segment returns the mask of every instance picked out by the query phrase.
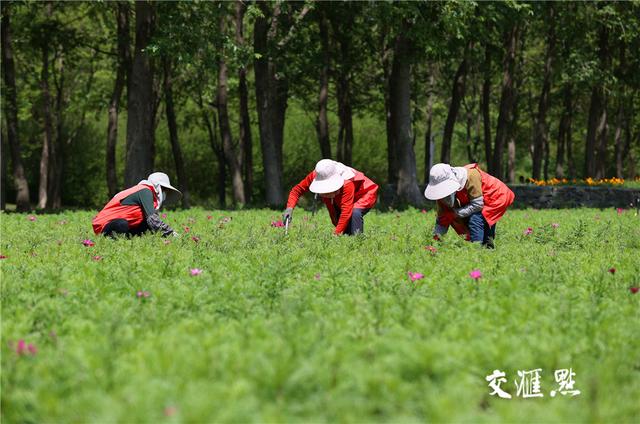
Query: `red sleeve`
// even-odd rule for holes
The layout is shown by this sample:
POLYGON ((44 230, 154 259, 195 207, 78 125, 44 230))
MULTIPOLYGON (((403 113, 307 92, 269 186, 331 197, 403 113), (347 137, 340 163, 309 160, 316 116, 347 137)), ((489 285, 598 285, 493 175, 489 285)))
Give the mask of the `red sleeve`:
POLYGON ((294 208, 297 204, 300 197, 309 190, 309 187, 316 175, 316 171, 312 171, 301 181, 295 186, 290 191, 287 203, 286 208, 294 208))
POLYGON ((350 181, 345 181, 342 191, 340 210, 341 211, 335 231, 335 234, 341 234, 345 231, 350 220, 352 215, 354 204, 355 185, 350 181))

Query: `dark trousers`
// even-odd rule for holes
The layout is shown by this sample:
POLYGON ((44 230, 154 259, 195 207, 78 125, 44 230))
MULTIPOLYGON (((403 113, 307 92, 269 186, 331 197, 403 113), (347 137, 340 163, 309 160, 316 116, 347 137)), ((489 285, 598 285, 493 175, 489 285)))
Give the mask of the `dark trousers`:
POLYGON ((468 225, 470 232, 470 237, 472 242, 481 242, 485 247, 494 248, 493 240, 495 239, 495 231, 496 225, 490 226, 480 211, 469 216, 468 225))
POLYGON ((149 230, 148 224, 144 221, 138 226, 134 228, 130 228, 128 222, 124 219, 114 219, 107 224, 103 229, 102 234, 109 237, 114 238, 118 235, 124 235, 128 237, 134 236, 138 236, 144 233, 149 230))
MULTIPOLYGON (((355 235, 359 233, 363 233, 364 229, 364 216, 368 213, 370 209, 366 209, 354 208, 352 214, 350 221, 344 233, 344 234, 349 235, 355 235)), ((337 212, 339 217, 340 212, 339 209, 337 212)))

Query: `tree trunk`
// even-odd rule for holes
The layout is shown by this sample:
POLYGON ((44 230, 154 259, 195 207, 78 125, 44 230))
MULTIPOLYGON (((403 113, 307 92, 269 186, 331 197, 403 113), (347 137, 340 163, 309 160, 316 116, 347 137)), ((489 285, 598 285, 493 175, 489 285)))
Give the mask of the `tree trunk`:
POLYGON ((174 108, 173 93, 173 73, 171 61, 164 55, 162 59, 164 72, 164 81, 165 109, 170 141, 175 164, 176 172, 180 189, 182 193, 182 206, 186 209, 190 208, 190 198, 187 179, 184 164, 183 158, 179 142, 176 116, 174 108))
POLYGON ((226 204, 226 166, 224 154, 221 144, 217 142, 216 138, 217 128, 217 123, 215 115, 214 113, 210 122, 208 114, 203 104, 202 94, 198 92, 197 100, 207 132, 210 145, 218 163, 218 185, 217 183, 219 202, 220 208, 225 208, 226 204))
POLYGON ((444 129, 442 142, 441 159, 441 163, 450 163, 451 149, 451 145, 455 123, 459 112, 461 102, 465 94, 465 87, 468 64, 468 51, 472 46, 471 43, 465 48, 464 56, 454 76, 452 86, 451 101, 444 129))
MULTIPOLYGON (((633 105, 633 101, 629 101, 627 113, 627 118, 624 124, 624 136, 625 138, 623 152, 623 156, 626 160, 626 179, 633 180, 636 176, 636 162, 631 148, 633 137, 632 137, 630 120, 629 117, 634 115, 633 105)), ((636 138, 640 139, 640 132, 636 133, 636 138)))
POLYGON ((320 67, 320 85, 318 101, 318 115, 316 123, 316 129, 322 158, 331 158, 331 149, 329 135, 329 125, 328 121, 327 108, 329 89, 329 71, 330 63, 329 40, 329 33, 327 20, 325 14, 320 12, 318 22, 321 45, 322 63, 320 67))
POLYGON ((125 174, 125 183, 127 187, 135 185, 138 181, 147 177, 153 170, 155 115, 155 99, 153 87, 153 69, 151 61, 146 49, 151 39, 155 25, 155 5, 147 1, 136 1, 136 31, 135 48, 131 73, 128 83, 128 97, 127 144, 125 174))
MULTIPOLYGON (((553 4, 551 2, 548 7, 548 22, 547 47, 544 68, 543 83, 538 105, 538 113, 534 128, 534 132, 532 177, 539 181, 543 154, 548 158, 548 149, 544 149, 548 144, 548 132, 546 122, 546 117, 549 105, 549 97, 551 86, 552 71, 556 40, 555 33, 555 13, 553 4)), ((545 160, 545 180, 548 179, 548 160, 545 160)))
POLYGON ((424 203, 424 199, 418 187, 415 152, 413 146, 413 136, 411 124, 411 109, 410 105, 411 95, 410 85, 411 79, 411 62, 409 41, 405 38, 404 34, 400 34, 396 39, 394 51, 394 55, 390 80, 390 99, 392 127, 395 131, 394 138, 397 142, 398 164, 397 198, 399 202, 406 203, 416 206, 420 206, 424 203))
POLYGON ((118 118, 121 95, 126 83, 131 66, 130 47, 129 24, 129 4, 125 2, 118 2, 116 11, 117 31, 117 64, 116 77, 108 111, 108 119, 106 157, 107 184, 109 197, 113 197, 118 191, 118 186, 116 168, 116 150, 118 131, 118 118))
POLYGON ((562 92, 563 94, 563 110, 558 129, 558 133, 556 157, 556 169, 555 176, 560 179, 564 178, 565 174, 564 170, 565 150, 567 151, 567 157, 568 155, 569 145, 570 141, 569 136, 570 128, 569 130, 572 110, 571 85, 567 83, 563 88, 562 92))
MULTIPOLYGON (((44 40, 41 47, 42 51, 42 65, 40 85, 42 93, 44 126, 43 140, 43 144, 40 162, 39 198, 37 207, 40 209, 47 208, 50 183, 49 178, 51 173, 53 144, 53 129, 51 105, 51 98, 49 84, 49 47, 48 40, 44 40)), ((48 16, 52 16, 52 5, 49 1, 46 6, 48 16)))
MULTIPOLYGON (((244 190, 244 184, 242 178, 242 171, 239 165, 233 145, 228 113, 228 72, 227 65, 224 59, 224 55, 220 55, 218 62, 217 106, 221 138, 223 150, 231 175, 234 204, 245 205, 244 190)), ((226 33, 225 17, 221 17, 219 24, 220 34, 226 33)))
POLYGON ((12 47, 10 25, 10 2, 2 2, 2 20, 1 24, 2 38, 2 67, 5 86, 4 96, 6 101, 5 106, 5 114, 7 129, 7 137, 11 156, 13 175, 16 191, 16 210, 22 212, 30 210, 30 200, 29 189, 27 180, 22 162, 21 147, 19 136, 19 126, 17 102, 17 93, 15 79, 15 67, 12 47))
POLYGON ((485 44, 484 74, 484 78, 482 86, 482 99, 481 103, 483 122, 483 129, 486 165, 489 173, 493 173, 492 149, 491 136, 490 100, 491 80, 491 51, 489 43, 485 44))
POLYGON ((616 168, 616 178, 624 178, 624 169, 623 154, 624 148, 623 144, 622 135, 623 129, 625 125, 626 118, 623 105, 624 93, 619 94, 623 97, 619 100, 619 104, 617 114, 617 118, 616 129, 614 135, 615 156, 616 168))
POLYGON ((55 116, 56 128, 54 132, 55 135, 50 147, 50 163, 48 181, 47 209, 57 209, 61 207, 62 203, 61 199, 63 166, 64 149, 65 145, 63 140, 64 134, 63 128, 64 124, 63 114, 64 102, 64 56, 60 52, 58 55, 58 66, 53 68, 54 82, 56 95, 55 100, 55 116))
MULTIPOLYGON (((241 150, 241 165, 244 178, 244 195, 246 204, 251 202, 253 187, 253 153, 251 125, 248 105, 249 102, 246 73, 247 74, 246 66, 241 65, 238 76, 239 80, 238 90, 239 94, 240 112, 239 135, 241 150)), ((240 0, 236 0, 235 6, 235 20, 236 42, 238 46, 245 46, 245 41, 243 31, 243 21, 246 10, 246 6, 244 2, 240 0)))
POLYGON ((434 97, 434 87, 435 79, 432 70, 429 75, 428 84, 426 115, 425 147, 424 176, 424 184, 428 184, 429 180, 429 175, 432 164, 433 157, 432 156, 432 147, 433 143, 432 136, 433 107, 434 97))
POLYGON ((514 92, 514 72, 515 62, 519 33, 519 28, 518 23, 515 23, 510 30, 506 32, 504 39, 506 53, 503 62, 503 73, 501 94, 500 107, 496 132, 495 144, 493 154, 493 162, 492 171, 495 177, 503 179, 503 156, 504 148, 509 136, 509 130, 513 116, 513 109, 515 97, 514 92))
MULTIPOLYGON (((607 121, 606 92, 602 81, 600 80, 595 82, 592 90, 588 121, 587 135, 585 149, 585 177, 590 177, 603 178, 606 159, 606 137, 607 121)), ((605 25, 601 25, 599 32, 599 57, 601 72, 607 72, 609 65, 608 30, 605 25)))
POLYGON ((259 123, 265 186, 266 202, 270 207, 281 207, 284 203, 282 179, 282 164, 281 160, 282 152, 282 134, 277 134, 283 126, 284 116, 282 109, 283 103, 286 110, 286 90, 284 94, 285 102, 283 102, 278 89, 287 88, 276 77, 274 58, 270 57, 268 49, 276 32, 280 5, 275 3, 273 13, 269 9, 269 5, 264 3, 259 4, 264 16, 256 17, 254 28, 254 50, 256 57, 254 64, 256 98, 259 123))

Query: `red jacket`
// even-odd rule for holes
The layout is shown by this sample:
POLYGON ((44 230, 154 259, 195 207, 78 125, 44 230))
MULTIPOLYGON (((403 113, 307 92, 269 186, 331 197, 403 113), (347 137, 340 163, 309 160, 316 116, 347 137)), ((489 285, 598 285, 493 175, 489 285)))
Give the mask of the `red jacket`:
MULTIPOLYGON (((482 210, 482 214, 489 225, 492 226, 503 216, 507 209, 513 202, 515 198, 514 194, 503 182, 480 169, 476 163, 465 165, 466 169, 477 169, 481 175, 482 192, 484 205, 482 210)), ((444 213, 438 217, 439 224, 445 226, 453 225, 455 230, 460 234, 468 233, 468 229, 460 227, 458 222, 458 229, 454 224, 457 218, 453 210, 446 205, 443 201, 438 200, 440 206, 444 213)), ((461 190, 456 192, 456 197, 462 206, 469 203, 469 196, 466 189, 461 190)))
POLYGON ((137 185, 117 193, 94 218, 92 222, 93 228, 95 234, 101 234, 105 226, 111 221, 115 219, 126 219, 131 229, 138 227, 144 220, 144 214, 141 207, 133 205, 122 205, 121 201, 130 195, 142 189, 148 189, 153 193, 154 207, 157 208, 158 204, 157 196, 152 186, 148 185, 137 185))
MULTIPOLYGON (((354 169, 355 175, 352 179, 346 180, 343 186, 333 199, 322 198, 329 212, 333 225, 336 227, 335 234, 342 234, 346 229, 350 221, 353 209, 369 209, 375 206, 377 199, 378 186, 361 172, 354 169), (338 208, 340 212, 338 216, 338 208)), ((289 197, 287 203, 287 208, 295 208, 300 197, 309 190, 310 185, 316 176, 316 172, 312 171, 290 191, 289 197)))

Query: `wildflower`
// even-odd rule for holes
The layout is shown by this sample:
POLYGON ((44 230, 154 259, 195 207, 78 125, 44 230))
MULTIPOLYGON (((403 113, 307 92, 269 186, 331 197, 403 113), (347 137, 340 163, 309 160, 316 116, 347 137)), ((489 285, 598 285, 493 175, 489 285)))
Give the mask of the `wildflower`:
POLYGON ((164 213, 160 216, 164 219, 168 218, 167 217, 167 214, 165 213, 164 213))
POLYGON ((27 344, 24 339, 20 339, 17 344, 15 349, 16 353, 16 354, 20 356, 25 355, 28 353, 32 355, 36 355, 37 353, 37 349, 35 345, 31 343, 27 344))
POLYGON ((95 245, 95 244, 92 240, 88 239, 86 239, 82 241, 82 244, 86 247, 91 247, 95 245))
POLYGON ((523 233, 523 234, 528 236, 529 235, 533 233, 533 231, 532 227, 528 227, 523 233))
POLYGON ((200 240, 200 238, 196 236, 191 237, 191 239, 196 243, 198 243, 200 240))
POLYGON ((412 272, 408 272, 408 275, 411 281, 413 282, 420 279, 424 278, 424 275, 422 273, 412 272))
POLYGON ((434 254, 438 251, 437 250, 434 246, 428 245, 430 246, 425 246, 425 250, 429 251, 430 253, 434 254))
POLYGON ((617 210, 617 214, 620 215, 624 212, 624 209, 620 208, 615 209, 617 210))
POLYGON ((60 225, 66 225, 68 221, 66 220, 62 220, 57 223, 60 225))
POLYGON ((177 411, 177 408, 174 406, 167 406, 164 410, 164 415, 168 417, 174 416, 177 411))
POLYGON ((422 214, 426 214, 427 213, 426 209, 422 209, 421 212, 422 214))
POLYGON ((272 221, 271 224, 272 227, 283 227, 286 225, 280 220, 276 221, 272 221))
POLYGON ((639 290, 640 292, 640 288, 638 287, 630 287, 629 289, 632 294, 634 294, 638 293, 639 290))
POLYGON ((207 220, 210 220, 214 217, 212 215, 207 215, 207 220))
POLYGON ((232 217, 223 217, 220 221, 220 223, 225 224, 231 221, 232 219, 232 217))
POLYGON ((203 270, 202 269, 194 268, 192 269, 190 269, 190 275, 193 276, 197 276, 201 274, 202 274, 203 270))
POLYGON ((314 278, 317 282, 318 281, 321 279, 321 275, 320 273, 316 273, 314 276, 314 278))
POLYGON ((551 224, 552 228, 556 229, 561 225, 557 223, 553 223, 551 224))
POLYGON ((167 245, 171 243, 171 241, 169 240, 165 240, 167 239, 163 240, 164 245, 167 245))
POLYGON ((150 297, 150 292, 148 291, 137 291, 136 296, 139 298, 146 298, 150 297))
POLYGON ((31 215, 29 216, 28 217, 29 221, 33 222, 36 221, 36 217, 32 215, 31 215))
POLYGON ((477 280, 481 278, 482 276, 482 274, 480 270, 478 269, 473 269, 469 274, 470 278, 477 280))
POLYGON ((609 273, 614 274, 615 274, 616 270, 614 267, 611 267, 608 271, 609 273))
POLYGON ((7 256, 5 255, 1 255, 0 253, 0 260, 5 259, 7 259, 7 256))
POLYGON ((31 355, 35 355, 37 354, 37 350, 36 346, 30 343, 29 345, 28 343, 27 349, 31 355))
POLYGON ((184 226, 183 229, 185 233, 189 233, 190 232, 190 228, 188 226, 184 226))
POLYGON ((95 261, 100 261, 104 258, 102 256, 96 255, 97 256, 93 256, 92 259, 95 261))

